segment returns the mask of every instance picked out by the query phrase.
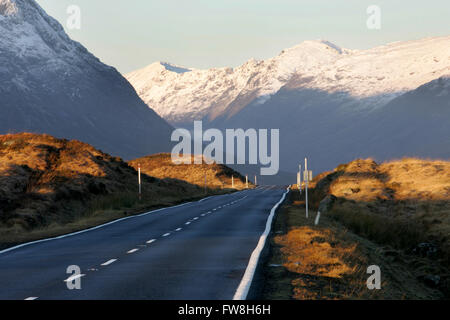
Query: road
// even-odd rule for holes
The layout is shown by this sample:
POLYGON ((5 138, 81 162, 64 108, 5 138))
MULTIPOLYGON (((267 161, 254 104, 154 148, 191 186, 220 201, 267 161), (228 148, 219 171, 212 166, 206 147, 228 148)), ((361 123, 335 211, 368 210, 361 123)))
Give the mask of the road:
POLYGON ((285 187, 267 186, 226 195, 216 196, 178 206, 158 210, 105 225, 95 229, 57 239, 34 243, 6 252, 0 252, 0 300, 28 300, 131 299, 184 300, 211 299, 226 300, 234 297, 238 288, 242 289, 244 273, 248 276, 250 258, 255 250, 265 229, 272 208, 279 202, 286 191, 285 187), (79 266, 81 275, 67 273, 67 268, 73 265, 79 266), (75 284, 79 282, 81 289, 68 289, 67 284, 75 284))

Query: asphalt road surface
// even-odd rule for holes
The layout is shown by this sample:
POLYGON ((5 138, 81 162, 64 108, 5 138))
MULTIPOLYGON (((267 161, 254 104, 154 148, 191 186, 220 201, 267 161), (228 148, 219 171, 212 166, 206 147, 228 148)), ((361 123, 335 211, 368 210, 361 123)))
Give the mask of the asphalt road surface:
POLYGON ((0 253, 0 299, 28 300, 39 299, 152 299, 163 300, 232 299, 243 277, 252 255, 265 228, 271 210, 286 191, 285 187, 268 186, 227 195, 216 196, 174 207, 167 208, 108 224, 96 229, 52 240, 31 244, 9 251, 0 253), (81 273, 67 272, 68 266, 79 266, 81 273), (78 285, 82 288, 70 290, 68 286, 78 285))

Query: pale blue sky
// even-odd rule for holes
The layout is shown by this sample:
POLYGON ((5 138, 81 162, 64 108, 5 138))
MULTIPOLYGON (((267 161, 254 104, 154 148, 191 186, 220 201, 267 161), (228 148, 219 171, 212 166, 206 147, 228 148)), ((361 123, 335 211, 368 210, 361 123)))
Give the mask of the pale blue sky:
POLYGON ((325 39, 345 48, 364 49, 395 41, 419 39, 424 37, 450 35, 450 0, 281 0, 129 0, 125 1, 97 0, 36 0, 46 11, 61 22, 71 37, 80 42, 104 62, 114 66, 124 73, 143 67, 156 61, 165 61, 184 66, 201 68, 229 66, 236 67, 251 58, 264 59, 277 55, 281 50, 295 45, 305 40, 325 39), (382 11, 382 30, 370 30, 366 27, 367 7, 372 4, 379 5, 382 11), (67 7, 74 4, 81 8, 81 30, 67 30, 67 7))

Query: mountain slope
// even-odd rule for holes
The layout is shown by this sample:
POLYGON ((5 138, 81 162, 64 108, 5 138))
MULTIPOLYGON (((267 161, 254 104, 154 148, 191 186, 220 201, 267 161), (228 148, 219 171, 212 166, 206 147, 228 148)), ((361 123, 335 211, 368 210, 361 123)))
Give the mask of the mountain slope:
POLYGON ((59 137, 80 139, 87 142, 112 154, 127 158, 132 158, 150 153, 170 150, 169 146, 171 127, 152 110, 147 107, 137 95, 130 84, 113 68, 103 64, 80 44, 71 40, 57 21, 47 15, 34 0, 0 0, 0 106, 2 115, 0 119, 0 133, 27 131, 52 134, 59 137))
MULTIPOLYGON (((370 157, 380 160, 406 156, 450 158, 449 89, 435 89, 433 84, 446 83, 450 72, 450 36, 395 43, 373 49, 360 51, 343 49, 324 41, 310 41, 284 51, 277 57, 263 61, 250 61, 237 69, 194 70, 175 74, 162 65, 156 64, 127 76, 143 99, 172 124, 192 129, 192 120, 204 120, 204 127, 213 127, 221 129, 232 128, 280 129, 280 169, 289 172, 296 172, 299 164, 306 155, 310 158, 310 167, 314 172, 330 170, 338 163, 350 161, 355 158, 370 157)), ((295 183, 295 173, 291 180, 286 182, 295 183)))
POLYGON ((345 95, 360 101, 359 108, 371 108, 383 105, 403 93, 416 88, 443 75, 450 73, 450 37, 441 37, 405 42, 399 42, 367 50, 353 50, 343 49, 326 41, 306 41, 297 46, 283 51, 275 58, 260 61, 252 60, 237 68, 215 68, 207 70, 188 69, 184 68, 182 73, 172 71, 173 67, 166 63, 155 63, 145 68, 131 73, 126 76, 143 100, 159 114, 174 125, 180 125, 204 118, 213 120, 221 116, 228 117, 235 114, 250 104, 261 105, 284 87, 321 91, 341 97, 337 102, 341 106, 346 104, 345 95))

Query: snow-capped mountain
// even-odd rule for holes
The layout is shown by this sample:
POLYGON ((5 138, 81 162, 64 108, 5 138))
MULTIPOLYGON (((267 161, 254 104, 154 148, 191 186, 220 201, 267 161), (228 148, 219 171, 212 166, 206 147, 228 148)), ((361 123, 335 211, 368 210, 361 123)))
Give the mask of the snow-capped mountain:
POLYGON ((285 50, 277 57, 263 61, 252 60, 237 68, 226 68, 199 70, 158 63, 126 75, 144 101, 174 126, 183 126, 192 130, 192 120, 204 120, 204 127, 229 128, 271 128, 280 129, 280 168, 288 172, 295 172, 300 161, 306 156, 310 157, 311 168, 317 172, 334 168, 336 164, 350 161, 358 157, 373 157, 378 160, 409 156, 450 158, 450 114, 448 80, 445 76, 450 74, 450 37, 441 37, 405 42, 399 42, 368 50, 352 50, 344 49, 325 41, 307 41, 293 48, 285 50))
POLYGON ((131 85, 115 69, 104 64, 91 54, 79 43, 71 40, 57 21, 46 14, 42 8, 33 0, 0 0, 0 133, 27 131, 52 134, 59 137, 83 140, 114 155, 130 158, 169 150, 170 135, 172 128, 140 99, 131 85))
MULTIPOLYGON (((158 62, 145 68, 125 75, 142 99, 160 115, 174 125, 182 125, 196 119, 204 119, 213 120, 219 117, 234 115, 250 104, 263 104, 284 87, 314 90, 359 100, 359 109, 379 107, 405 92, 412 90, 445 74, 450 74, 450 37, 442 37, 404 42, 398 42, 368 50, 354 50, 342 49, 328 41, 306 41, 297 46, 283 51, 275 58, 260 61, 252 60, 237 68, 217 68, 206 70, 186 68, 158 62)), ((341 106, 345 106, 346 99, 336 102, 341 106)))

